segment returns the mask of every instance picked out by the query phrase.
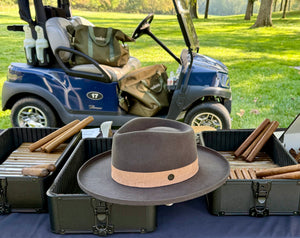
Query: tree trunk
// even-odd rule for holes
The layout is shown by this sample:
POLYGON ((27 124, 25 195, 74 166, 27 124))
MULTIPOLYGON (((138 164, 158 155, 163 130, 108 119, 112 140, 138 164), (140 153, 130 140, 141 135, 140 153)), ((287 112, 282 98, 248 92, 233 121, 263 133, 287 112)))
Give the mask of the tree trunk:
POLYGON ((283 1, 285 0, 281 0, 280 9, 281 12, 283 8, 283 1))
POLYGON ((208 18, 209 4, 209 0, 206 0, 206 3, 205 14, 204 18, 207 19, 208 18))
POLYGON ((253 0, 248 0, 248 2, 245 15, 244 20, 250 20, 251 18, 252 11, 254 3, 253 0))
POLYGON ((268 26, 272 26, 272 6, 273 0, 262 0, 261 3, 259 11, 256 22, 255 23, 251 28, 261 27, 268 26))
POLYGON ((277 0, 274 1, 274 5, 273 12, 277 11, 276 10, 276 8, 277 0))
POLYGON ((282 18, 286 18, 286 13, 288 2, 288 0, 285 0, 283 11, 283 13, 282 18))
POLYGON ((195 0, 190 0, 190 13, 192 18, 198 18, 198 6, 197 2, 199 1, 195 0))

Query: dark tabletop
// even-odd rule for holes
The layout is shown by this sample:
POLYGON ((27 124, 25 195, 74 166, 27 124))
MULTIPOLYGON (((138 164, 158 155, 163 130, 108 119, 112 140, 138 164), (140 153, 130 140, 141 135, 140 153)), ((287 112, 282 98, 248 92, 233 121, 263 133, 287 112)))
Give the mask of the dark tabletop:
MULTIPOLYGON (((280 237, 300 237, 300 216, 272 216, 260 218, 245 216, 222 216, 220 217, 210 214, 207 209, 205 197, 201 197, 190 201, 176 204, 172 206, 159 206, 157 210, 157 228, 154 232, 145 234, 127 233, 116 233, 111 236, 116 238, 120 237, 124 238, 128 237, 151 238, 149 237, 161 238, 206 237, 210 238, 215 237, 239 237, 253 237, 257 238, 280 237)), ((82 237, 97 237, 96 235, 90 234, 69 234, 61 235, 55 234, 50 231, 50 224, 49 213, 40 214, 13 213, 5 216, 0 216, 0 238, 21 237, 27 238, 31 237, 38 238, 58 237, 63 238, 73 237, 75 238, 82 237)))

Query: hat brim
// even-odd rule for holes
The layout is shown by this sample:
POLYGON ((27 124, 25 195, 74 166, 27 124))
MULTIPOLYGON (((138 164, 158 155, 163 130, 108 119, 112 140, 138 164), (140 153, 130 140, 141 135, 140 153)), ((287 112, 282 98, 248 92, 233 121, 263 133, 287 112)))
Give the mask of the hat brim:
POLYGON ((166 186, 151 188, 136 188, 122 185, 114 181, 111 177, 111 151, 97 155, 86 162, 79 170, 77 176, 78 183, 81 189, 89 195, 95 198, 106 202, 127 205, 145 206, 154 205, 163 205, 181 202, 202 196, 216 189, 225 183, 229 175, 230 167, 228 161, 219 153, 211 149, 201 146, 197 146, 198 159, 199 163, 199 170, 196 175, 185 181, 175 184, 166 186))

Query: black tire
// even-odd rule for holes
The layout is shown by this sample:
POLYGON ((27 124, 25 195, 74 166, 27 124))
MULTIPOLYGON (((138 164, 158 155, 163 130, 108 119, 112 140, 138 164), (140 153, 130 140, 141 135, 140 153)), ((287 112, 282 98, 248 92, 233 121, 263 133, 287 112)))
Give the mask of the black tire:
POLYGON ((231 119, 229 113, 225 107, 225 106, 220 103, 214 102, 207 102, 196 106, 189 110, 186 115, 184 119, 184 122, 192 126, 209 126, 213 127, 217 129, 230 129, 231 127, 231 119))
POLYGON ((28 98, 23 98, 17 101, 13 106, 11 112, 11 120, 13 127, 57 127, 57 120, 54 113, 50 107, 45 103, 37 98, 27 97, 28 98))

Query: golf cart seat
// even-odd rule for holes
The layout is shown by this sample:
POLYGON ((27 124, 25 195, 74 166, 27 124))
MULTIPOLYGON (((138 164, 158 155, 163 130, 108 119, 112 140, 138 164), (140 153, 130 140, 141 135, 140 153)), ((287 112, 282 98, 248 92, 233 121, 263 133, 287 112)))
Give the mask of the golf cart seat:
POLYGON ((129 72, 138 68, 142 65, 139 60, 133 57, 130 57, 128 63, 122 67, 112 67, 107 65, 99 64, 95 61, 91 60, 91 64, 76 65, 70 68, 66 66, 70 61, 73 54, 77 54, 82 53, 73 49, 72 50, 69 33, 67 31, 67 26, 70 25, 84 24, 87 25, 94 25, 83 18, 73 18, 70 20, 63 18, 58 17, 54 17, 47 20, 46 25, 46 30, 48 37, 49 43, 52 51, 56 57, 59 64, 68 74, 76 76, 89 78, 103 81, 104 82, 112 82, 117 81, 129 72), (103 77, 99 77, 100 74, 103 77))
POLYGON ((73 26, 82 25, 94 26, 94 24, 90 22, 90 21, 85 18, 78 16, 72 16, 70 19, 70 21, 73 26))

